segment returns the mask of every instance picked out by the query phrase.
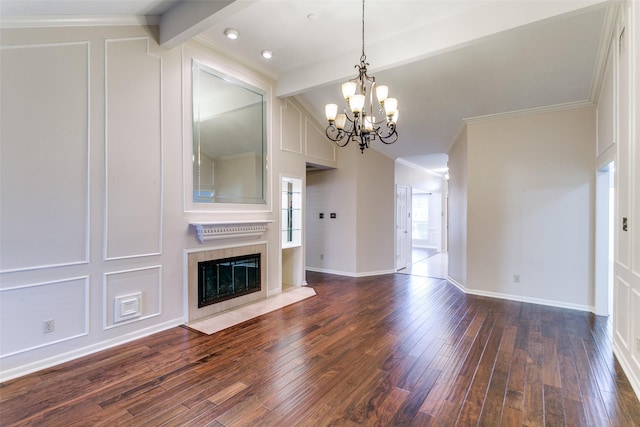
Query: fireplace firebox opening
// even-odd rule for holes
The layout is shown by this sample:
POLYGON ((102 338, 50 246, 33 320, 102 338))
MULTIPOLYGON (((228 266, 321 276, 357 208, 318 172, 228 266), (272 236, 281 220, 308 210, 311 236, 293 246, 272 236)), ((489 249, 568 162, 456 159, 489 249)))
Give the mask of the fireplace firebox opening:
POLYGON ((260 257, 260 253, 198 262, 198 308, 255 292, 259 292, 261 288, 260 257))

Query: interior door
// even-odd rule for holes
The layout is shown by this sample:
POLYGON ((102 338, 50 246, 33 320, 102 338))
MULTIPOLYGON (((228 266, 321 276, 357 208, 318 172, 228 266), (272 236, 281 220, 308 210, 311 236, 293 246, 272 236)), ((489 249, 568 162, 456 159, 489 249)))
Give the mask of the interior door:
POLYGON ((409 248, 409 236, 408 232, 409 224, 409 216, 407 208, 408 204, 408 188, 405 186, 397 185, 396 188, 396 271, 407 267, 408 259, 410 255, 408 248, 409 248))

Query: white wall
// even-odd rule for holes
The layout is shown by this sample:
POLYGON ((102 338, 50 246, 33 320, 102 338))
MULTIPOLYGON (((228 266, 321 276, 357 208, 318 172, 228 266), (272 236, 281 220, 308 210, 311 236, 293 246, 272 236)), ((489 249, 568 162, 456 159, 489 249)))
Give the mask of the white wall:
MULTIPOLYGON (((306 161, 336 166, 334 147, 322 139, 309 115, 300 110, 296 121, 288 120, 287 101, 274 98, 272 80, 206 47, 191 42, 169 51, 158 46, 154 27, 120 26, 17 29, 3 29, 0 35, 0 99, 2 112, 0 130, 0 380, 11 378, 183 323, 185 316, 185 251, 217 248, 226 245, 254 243, 252 239, 200 243, 189 221, 273 220, 260 240, 267 243, 267 293, 272 294, 282 291, 282 258, 280 248, 280 174, 304 178, 306 161), (266 205, 214 205, 203 208, 192 204, 191 180, 190 75, 192 58, 267 90, 268 185, 266 205), (115 297, 141 292, 141 316, 117 324, 113 318, 115 297), (42 322, 55 318, 55 332, 44 334, 42 322)), ((304 256, 297 255, 297 265, 287 265, 299 277, 304 277, 304 256)))
POLYGON ((306 245, 307 250, 306 259, 307 268, 314 271, 320 271, 352 276, 361 276, 393 272, 394 252, 394 161, 369 148, 362 154, 356 146, 349 146, 339 149, 338 169, 308 172, 307 176, 306 245), (331 218, 330 213, 336 213, 336 218, 331 218), (324 213, 324 219, 319 218, 320 213, 324 213))
POLYGON ((448 279, 458 286, 464 288, 467 282, 467 221, 468 199, 467 176, 468 159, 467 132, 465 128, 457 138, 449 153, 449 159, 448 163, 450 179, 448 185, 449 200, 448 207, 448 220, 449 224, 448 231, 449 235, 448 240, 448 279))
POLYGON ((591 310, 594 302, 593 275, 594 231, 593 227, 595 120, 595 110, 591 107, 471 121, 467 124, 465 157, 465 135, 461 136, 450 154, 450 276, 468 292, 586 310, 591 310), (462 214, 465 198, 467 203, 466 222, 462 214), (519 276, 519 282, 514 281, 514 275, 519 276), (466 236, 466 249, 462 244, 466 236))
POLYGON ((640 139, 638 135, 638 122, 640 118, 640 30, 640 3, 628 1, 621 5, 621 13, 613 35, 597 104, 597 133, 594 120, 591 109, 551 113, 528 118, 515 129, 510 129, 514 123, 474 124, 479 134, 471 130, 456 141, 450 153, 449 211, 450 225, 449 274, 452 281, 469 292, 592 310, 594 294, 593 260, 594 224, 593 183, 598 169, 616 160, 616 203, 614 245, 615 268, 613 316, 613 343, 615 352, 636 393, 640 397, 640 228, 637 224, 640 213, 640 139), (538 140, 547 151, 528 153, 531 165, 523 164, 523 158, 506 157, 496 173, 487 166, 500 164, 486 157, 504 156, 503 151, 491 152, 489 148, 505 148, 497 145, 502 141, 521 139, 513 137, 518 133, 557 139, 557 135, 546 135, 546 125, 560 130, 567 137, 580 160, 573 159, 574 153, 563 150, 564 144, 550 147, 543 139, 538 140), (569 280, 541 286, 531 282, 530 274, 521 275, 521 284, 527 282, 535 287, 518 292, 517 285, 509 282, 510 269, 521 267, 519 271, 528 271, 546 278, 563 277, 569 280), (574 244, 561 243, 568 254, 554 252, 564 264, 531 253, 530 247, 548 246, 557 241, 556 233, 574 244), (598 138, 591 145, 591 155, 580 148, 577 137, 586 130, 589 135, 587 139, 598 138), (483 238, 491 239, 491 250, 496 257, 493 261, 478 254, 483 238), (487 151, 476 156, 470 154, 479 135, 486 144, 487 151), (534 196, 522 192, 517 198, 517 189, 526 190, 527 181, 540 184, 534 188, 534 196), (495 210, 483 206, 477 211, 471 204, 473 199, 477 205, 486 200, 497 205, 495 210), (495 173, 516 179, 515 185, 506 179, 501 188, 495 173), (627 231, 622 230, 622 217, 631 221, 627 231), (487 234, 478 228, 488 221, 491 230, 487 234), (467 231, 465 201, 469 199, 469 222, 467 231), (572 122, 580 129, 563 129, 572 122), (545 165, 535 173, 531 168, 540 164, 545 165), (467 190, 466 161, 470 170, 467 190), (567 296, 566 286, 577 294, 567 296), (582 208, 580 213, 575 210, 572 201, 582 208), (574 275, 583 279, 580 284, 570 276, 574 275), (464 242, 465 238, 470 239, 468 252, 464 242), (565 177, 567 167, 575 173, 565 177), (489 163, 474 162, 475 156, 489 163), (542 233, 540 237, 533 235, 532 230, 542 233), (546 213, 539 208, 554 208, 546 213), (552 213, 567 208, 558 216, 552 213), (524 216, 518 220, 517 209, 524 216), (520 177, 522 167, 527 173, 520 177), (533 228, 524 230, 525 223, 533 228), (531 268, 541 268, 538 273, 531 268), (499 187, 501 192, 492 194, 499 187), (498 230, 503 223, 505 230, 498 230))
POLYGON ((395 165, 395 184, 414 188, 428 192, 442 192, 443 183, 442 178, 421 168, 414 166, 402 161, 396 160, 395 165))
POLYGON ((346 167, 357 165, 357 193, 356 224, 357 229, 356 242, 356 271, 359 275, 382 274, 395 271, 395 202, 394 161, 374 150, 365 150, 364 154, 352 147, 345 147, 350 151, 348 156, 341 155, 338 165, 342 164, 342 157, 356 157, 346 167))
POLYGON ((486 293, 502 295, 587 310, 593 308, 593 272, 594 234, 593 229, 594 183, 595 110, 590 107, 500 119, 472 122, 467 126, 468 148, 468 265, 467 288, 486 293), (520 283, 514 283, 513 275, 519 275, 520 283))
POLYGON ((356 239, 356 190, 354 170, 347 168, 340 168, 322 171, 314 171, 307 173, 306 184, 307 203, 306 208, 306 269, 347 275, 354 274, 356 270, 356 255, 355 251, 356 239), (337 218, 331 218, 330 213, 335 213, 337 218), (322 212, 324 218, 319 218, 322 212))

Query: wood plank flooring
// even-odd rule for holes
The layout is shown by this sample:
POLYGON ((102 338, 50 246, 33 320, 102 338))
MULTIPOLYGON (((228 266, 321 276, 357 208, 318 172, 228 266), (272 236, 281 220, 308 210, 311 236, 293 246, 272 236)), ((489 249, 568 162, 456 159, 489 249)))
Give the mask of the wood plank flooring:
POLYGON ((0 385, 0 425, 89 426, 326 426, 330 425, 351 426, 640 426, 640 404, 613 355, 610 342, 610 326, 606 319, 582 312, 465 295, 445 280, 399 274, 362 278, 350 278, 309 272, 306 279, 319 295, 209 336, 179 327, 0 385))

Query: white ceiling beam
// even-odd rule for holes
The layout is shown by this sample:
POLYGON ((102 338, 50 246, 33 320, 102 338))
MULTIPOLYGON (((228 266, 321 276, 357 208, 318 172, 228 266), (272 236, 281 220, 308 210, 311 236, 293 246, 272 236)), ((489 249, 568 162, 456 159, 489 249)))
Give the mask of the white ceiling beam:
POLYGON ((212 25, 225 19, 257 0, 190 0, 179 2, 161 16, 159 25, 160 35, 160 45, 168 49, 171 49, 195 37, 206 30, 212 25))
MULTIPOLYGON (((451 17, 374 44, 366 44, 365 48, 371 72, 392 68, 413 62, 466 45, 497 33, 598 5, 606 4, 608 0, 586 0, 584 1, 528 1, 490 2, 451 17)), ((329 61, 312 64, 289 71, 280 75, 276 89, 276 95, 282 97, 297 95, 307 90, 344 81, 353 77, 356 73, 354 68, 360 56, 361 46, 357 43, 352 52, 334 57, 329 61)))

